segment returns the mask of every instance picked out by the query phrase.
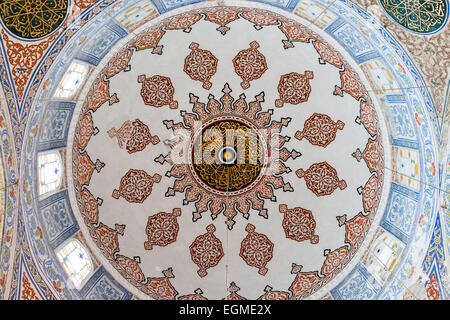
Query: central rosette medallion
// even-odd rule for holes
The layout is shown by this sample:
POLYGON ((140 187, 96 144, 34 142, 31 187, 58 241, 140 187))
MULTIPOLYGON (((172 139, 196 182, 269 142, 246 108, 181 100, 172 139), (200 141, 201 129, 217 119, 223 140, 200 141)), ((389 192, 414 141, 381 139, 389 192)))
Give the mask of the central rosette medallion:
POLYGON ((165 126, 173 131, 174 138, 167 142, 172 150, 166 155, 161 155, 154 160, 162 164, 168 162, 174 164, 166 176, 176 179, 172 187, 169 187, 165 195, 171 197, 178 193, 185 193, 184 203, 194 202, 196 210, 193 214, 193 222, 203 217, 202 213, 210 210, 213 218, 222 213, 226 216, 228 229, 232 229, 235 222, 234 218, 239 212, 248 219, 250 209, 258 210, 259 215, 268 218, 268 213, 263 200, 275 200, 274 190, 281 188, 285 191, 292 191, 290 184, 284 181, 283 174, 290 170, 283 163, 290 158, 296 159, 300 154, 294 150, 290 151, 282 146, 290 139, 281 135, 282 129, 288 125, 292 118, 283 118, 279 121, 272 119, 273 109, 264 111, 261 105, 264 101, 264 91, 255 96, 255 100, 248 102, 246 96, 242 93, 237 100, 231 94, 232 90, 226 82, 222 90, 223 96, 218 100, 210 93, 207 104, 200 102, 198 97, 191 93, 192 112, 182 112, 182 122, 176 123, 172 120, 164 121, 165 126))
POLYGON ((264 149, 262 145, 263 141, 254 129, 242 122, 230 119, 215 122, 204 128, 194 143, 193 162, 195 171, 201 180, 210 187, 222 191, 237 191, 245 188, 258 178, 263 167, 264 149))

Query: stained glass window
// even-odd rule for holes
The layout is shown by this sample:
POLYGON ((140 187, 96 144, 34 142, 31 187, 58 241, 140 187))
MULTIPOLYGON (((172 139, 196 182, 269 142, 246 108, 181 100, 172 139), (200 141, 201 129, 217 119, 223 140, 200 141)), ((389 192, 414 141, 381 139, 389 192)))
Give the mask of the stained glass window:
POLYGON ((57 189, 58 189, 61 183, 62 179, 62 171, 63 169, 61 157, 58 151, 54 151, 56 152, 47 153, 39 155, 38 160, 39 189, 39 194, 41 195, 57 189))
POLYGON ((61 98, 68 99, 72 98, 80 87, 84 80, 88 72, 88 66, 82 63, 77 62, 73 61, 64 75, 55 92, 54 97, 57 98, 61 98))
POLYGON ((75 287, 79 288, 82 283, 93 270, 93 266, 90 258, 83 246, 76 240, 72 239, 57 252, 57 256, 65 271, 73 282, 75 287))
POLYGON ((368 260, 368 270, 377 278, 382 282, 386 280, 391 271, 392 271, 403 248, 398 240, 391 236, 384 234, 386 235, 381 236, 374 245, 368 260))

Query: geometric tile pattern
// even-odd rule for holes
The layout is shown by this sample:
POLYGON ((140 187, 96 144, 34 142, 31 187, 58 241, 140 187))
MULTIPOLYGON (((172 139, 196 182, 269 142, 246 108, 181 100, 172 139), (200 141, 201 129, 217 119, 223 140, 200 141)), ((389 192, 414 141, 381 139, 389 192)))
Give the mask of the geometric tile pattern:
POLYGON ((416 197, 412 197, 414 194, 410 192, 405 193, 405 189, 398 185, 393 184, 388 207, 380 224, 386 229, 388 230, 398 238, 404 242, 407 243, 412 233, 416 218, 416 212, 417 202, 416 197))

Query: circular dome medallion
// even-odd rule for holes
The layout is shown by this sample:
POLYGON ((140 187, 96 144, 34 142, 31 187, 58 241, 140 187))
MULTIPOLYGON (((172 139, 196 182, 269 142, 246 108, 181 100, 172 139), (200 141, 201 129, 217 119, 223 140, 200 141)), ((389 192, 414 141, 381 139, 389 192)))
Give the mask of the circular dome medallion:
POLYGON ((184 8, 176 14, 155 20, 120 43, 92 76, 77 107, 79 118, 72 123, 71 185, 70 198, 79 205, 74 211, 83 231, 106 268, 128 289, 141 298, 170 299, 255 299, 259 298, 300 299, 309 297, 349 272, 378 212, 383 194, 385 150, 378 110, 366 87, 367 82, 346 52, 323 31, 306 27, 299 18, 292 19, 272 11, 242 7, 223 6, 191 10, 184 8))
POLYGON ((47 36, 56 30, 64 21, 66 17, 69 5, 69 1, 65 0, 37 0, 33 1, 21 0, 8 0, 0 4, 0 17, 7 30, 18 37, 26 39, 38 39, 47 36))
POLYGON ((263 166, 264 152, 267 149, 262 146, 263 141, 256 132, 243 122, 235 121, 236 117, 230 117, 230 120, 221 120, 208 125, 195 140, 193 154, 193 164, 194 170, 203 183, 210 187, 219 191, 232 192, 238 191, 243 189, 256 180, 260 174, 263 166))

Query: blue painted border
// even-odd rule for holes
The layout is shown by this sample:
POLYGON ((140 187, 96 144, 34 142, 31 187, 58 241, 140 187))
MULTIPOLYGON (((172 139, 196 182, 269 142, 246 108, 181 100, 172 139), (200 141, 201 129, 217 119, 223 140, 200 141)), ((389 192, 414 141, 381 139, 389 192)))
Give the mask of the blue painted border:
POLYGON ((103 277, 105 277, 119 290, 123 293, 121 300, 129 300, 131 299, 133 295, 122 286, 107 272, 103 266, 100 266, 84 285, 82 289, 81 288, 80 293, 86 300, 86 298, 94 287, 103 277))
MULTIPOLYGON (((49 206, 59 201, 65 201, 68 212, 67 212, 74 223, 63 230, 54 239, 50 241, 50 245, 51 245, 53 249, 56 248, 74 234, 80 229, 76 219, 73 213, 69 198, 68 192, 67 188, 61 191, 50 196, 39 202, 39 206, 40 216, 41 220, 43 220, 42 211, 49 206)), ((45 228, 45 224, 41 225, 45 228)))
MULTIPOLYGON (((330 292, 334 299, 339 300, 344 300, 345 298, 340 291, 343 287, 347 285, 348 281, 352 279, 356 273, 360 274, 364 280, 363 286, 370 286, 370 289, 374 291, 374 296, 378 294, 381 290, 381 286, 371 274, 367 270, 364 265, 359 262, 350 273, 334 288, 330 292)), ((356 296, 354 299, 356 300, 356 296)))
POLYGON ((379 52, 373 48, 372 44, 368 42, 371 48, 372 49, 368 51, 358 55, 354 55, 354 53, 348 47, 346 43, 342 41, 341 37, 337 36, 335 32, 342 27, 348 26, 354 30, 354 26, 350 24, 342 18, 338 16, 338 18, 325 28, 324 31, 326 32, 338 42, 341 46, 345 48, 346 52, 351 55, 351 56, 358 65, 376 58, 379 58, 380 56, 379 52))
MULTIPOLYGON (((39 136, 39 140, 37 150, 40 152, 58 148, 67 147, 67 138, 69 129, 76 103, 67 101, 50 101, 47 105, 43 113, 43 117, 45 117, 49 111, 64 110, 68 110, 69 112, 68 116, 66 120, 64 129, 63 138, 42 142, 40 140, 41 133, 43 129, 42 127, 40 128, 38 138, 39 136)), ((44 123, 43 119, 41 119, 41 123, 44 123)))
MULTIPOLYGON (((102 29, 106 28, 110 30, 114 34, 119 37, 113 41, 106 50, 103 50, 102 55, 96 56, 87 52, 83 51, 84 47, 91 45, 90 40, 87 40, 81 48, 77 55, 74 57, 77 59, 88 63, 92 65, 97 66, 115 44, 129 34, 123 27, 112 20, 107 20, 105 24, 100 26, 98 32, 102 31, 102 29)), ((94 46, 99 44, 97 42, 94 46)))
POLYGON ((64 19, 61 23, 55 30, 48 34, 40 38, 30 39, 20 37, 12 33, 4 24, 2 19, 0 17, 0 24, 4 30, 5 30, 8 35, 18 40, 25 42, 36 42, 41 41, 49 37, 50 37, 61 29, 66 23, 68 18, 71 14, 72 2, 72 0, 67 0, 67 11, 64 19))
POLYGON ((274 0, 247 0, 249 1, 262 3, 274 6, 275 7, 281 8, 289 12, 292 12, 297 6, 300 0, 290 0, 284 5, 280 4, 278 1, 274 0))
POLYGON ((167 6, 164 0, 151 0, 151 1, 157 10, 159 14, 162 14, 177 8, 196 3, 203 2, 204 0, 183 0, 179 2, 179 4, 171 6, 167 6))

